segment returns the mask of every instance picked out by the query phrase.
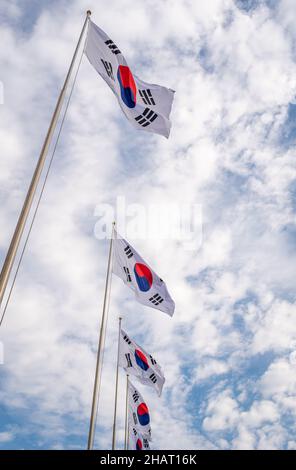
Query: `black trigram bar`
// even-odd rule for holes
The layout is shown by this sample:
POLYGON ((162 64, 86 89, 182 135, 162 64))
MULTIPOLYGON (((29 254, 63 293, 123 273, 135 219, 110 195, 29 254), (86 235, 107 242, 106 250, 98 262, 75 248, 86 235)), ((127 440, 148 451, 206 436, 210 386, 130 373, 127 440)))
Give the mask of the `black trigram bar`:
POLYGON ((132 367, 132 361, 131 363, 130 353, 129 353, 125 354, 125 355, 127 362, 127 367, 132 367))
POLYGON ((135 436, 137 436, 137 434, 138 434, 136 429, 134 428, 132 428, 132 430, 135 436))
POLYGON ((101 60, 101 61, 105 69, 107 74, 109 77, 110 78, 115 81, 113 74, 113 70, 112 65, 111 63, 106 61, 102 59, 101 60))
POLYGON ((145 89, 147 90, 139 90, 140 95, 142 98, 143 102, 147 105, 155 105, 155 102, 151 93, 151 90, 149 89, 145 89))
POLYGON ((127 257, 130 258, 134 255, 133 254, 132 250, 128 244, 124 249, 124 251, 127 257))
POLYGON ((155 359, 150 355, 149 355, 152 365, 156 365, 157 363, 155 359))
POLYGON ((153 303, 154 305, 158 305, 163 302, 164 299, 157 293, 158 294, 153 295, 150 299, 149 297, 149 301, 153 303))
POLYGON ((133 412, 133 420, 135 425, 139 424, 138 423, 138 421, 137 416, 135 412, 133 412))
POLYGON ((111 51, 112 53, 116 55, 121 53, 121 52, 111 39, 108 39, 110 40, 105 41, 105 43, 111 51))
POLYGON ((157 378, 154 373, 152 373, 149 378, 150 378, 151 381, 155 384, 157 382, 157 378))
POLYGON ((132 281, 129 270, 127 267, 123 267, 124 271, 125 271, 126 277, 127 282, 131 282, 132 281))
POLYGON ((149 449, 149 441, 145 438, 143 438, 143 446, 145 449, 149 449))
POLYGON ((123 336, 124 341, 126 341, 126 343, 130 345, 131 343, 131 342, 128 336, 126 335, 123 336))
POLYGON ((142 114, 135 117, 135 119, 142 127, 146 127, 149 125, 157 118, 158 114, 146 107, 142 114))
POLYGON ((137 402, 139 399, 139 395, 137 391, 134 391, 133 395, 132 396, 135 403, 137 403, 137 402))

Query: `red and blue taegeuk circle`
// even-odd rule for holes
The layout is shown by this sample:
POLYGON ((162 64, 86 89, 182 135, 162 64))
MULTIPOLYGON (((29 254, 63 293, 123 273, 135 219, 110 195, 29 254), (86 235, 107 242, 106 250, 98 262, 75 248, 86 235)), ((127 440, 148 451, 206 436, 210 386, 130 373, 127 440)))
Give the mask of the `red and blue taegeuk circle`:
POLYGON ((150 368, 149 367, 148 361, 146 357, 141 350, 135 349, 135 359, 137 364, 142 370, 146 371, 150 368))
POLYGON ((128 66, 119 65, 117 73, 117 76, 120 87, 121 97, 122 101, 130 108, 134 108, 136 105, 136 97, 137 89, 133 75, 128 66))
POLYGON ((149 411, 147 405, 144 403, 140 403, 140 404, 137 408, 137 414, 139 422, 142 426, 145 426, 149 424, 150 420, 149 411))
POLYGON ((136 450, 141 450, 143 449, 143 445, 141 440, 139 437, 136 442, 136 450))
POLYGON ((153 276, 151 270, 145 265, 141 263, 136 263, 134 267, 134 271, 136 279, 139 289, 143 292, 147 292, 151 287, 153 283, 153 276))

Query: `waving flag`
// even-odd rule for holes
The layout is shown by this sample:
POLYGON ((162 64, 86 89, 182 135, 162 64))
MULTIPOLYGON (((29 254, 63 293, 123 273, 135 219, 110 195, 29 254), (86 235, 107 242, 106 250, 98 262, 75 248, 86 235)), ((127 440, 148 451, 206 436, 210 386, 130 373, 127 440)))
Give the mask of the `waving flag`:
POLYGON ((117 45, 95 24, 89 19, 89 27, 85 50, 86 55, 89 61, 110 87, 116 96, 123 111, 127 118, 134 127, 168 137, 170 132, 171 124, 169 117, 171 110, 174 94, 173 90, 158 85, 146 83, 135 76, 131 71, 123 55, 117 45))
POLYGON ((150 448, 149 442, 147 438, 143 437, 132 424, 129 428, 129 450, 149 450, 150 448))
POLYGON ((140 393, 133 385, 129 380, 128 391, 128 396, 129 426, 135 428, 140 435, 149 440, 151 439, 150 415, 148 407, 140 393))
POLYGON ((128 374, 136 376, 143 384, 151 386, 155 389, 160 397, 165 380, 163 373, 156 360, 127 335, 125 331, 121 330, 120 343, 120 355, 119 362, 120 366, 124 368, 128 374))
POLYGON ((175 306, 174 302, 171 297, 164 282, 148 265, 128 242, 124 239, 120 237, 120 239, 115 231, 114 249, 113 273, 120 277, 126 285, 127 285, 133 290, 138 301, 143 304, 162 311, 172 316, 174 312, 175 306))

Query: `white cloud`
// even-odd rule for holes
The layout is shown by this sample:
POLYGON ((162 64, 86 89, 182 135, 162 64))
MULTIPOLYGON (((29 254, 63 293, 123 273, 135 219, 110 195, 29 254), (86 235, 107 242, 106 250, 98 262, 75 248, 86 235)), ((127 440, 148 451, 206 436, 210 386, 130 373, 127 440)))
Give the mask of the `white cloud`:
MULTIPOLYGON (((295 339, 294 312, 295 251, 293 238, 286 229, 296 223, 291 204, 290 186, 295 177, 294 151, 281 146, 282 127, 287 117, 287 104, 296 95, 293 28, 287 1, 282 1, 273 14, 264 4, 247 15, 229 1, 194 2, 152 1, 136 4, 111 0, 99 8, 94 4, 93 17, 121 47, 135 72, 146 80, 176 89, 172 134, 168 141, 143 133, 136 133, 126 122, 112 95, 85 60, 82 64, 62 137, 2 330, 5 349, 4 384, 0 393, 2 404, 18 415, 34 405, 26 431, 40 435, 39 446, 70 447, 66 437, 69 431, 86 440, 97 339, 106 266, 107 244, 94 238, 95 208, 98 203, 113 203, 118 195, 125 195, 129 203, 154 204, 188 201, 203 207, 203 245, 197 252, 186 252, 174 241, 154 243, 149 240, 134 240, 135 246, 166 281, 176 301, 176 315, 171 319, 137 304, 118 279, 114 280, 104 367, 102 395, 99 411, 97 444, 102 447, 110 446, 112 418, 116 330, 118 313, 125 313, 125 329, 143 340, 143 345, 159 359, 166 372, 166 393, 160 402, 149 392, 142 391, 150 403, 155 435, 154 446, 168 448, 272 448, 293 446, 294 438, 287 436, 285 413, 294 409, 293 365, 285 358, 279 356, 249 380, 249 361, 261 353, 289 354, 289 343, 295 339), (167 426, 175 430, 174 439, 165 431, 167 426), (77 423, 74 430, 67 418, 77 423)), ((23 32, 20 17, 28 15, 28 10, 13 1, 1 28, 1 80, 4 85, 5 103, 0 107, 2 153, 0 175, 1 221, 0 246, 3 258, 64 76, 88 5, 85 0, 77 0, 69 5, 61 2, 42 10, 31 31, 23 32)), ((119 419, 121 440, 123 436, 124 394, 121 393, 119 419)))
POLYGON ((14 436, 12 432, 0 432, 0 443, 6 443, 12 441, 14 438, 14 436))
POLYGON ((287 350, 291 349, 291 344, 296 336, 295 319, 295 305, 289 302, 276 300, 278 301, 273 302, 270 308, 265 311, 258 323, 253 323, 252 327, 254 335, 252 347, 254 353, 267 351, 268 350, 273 350, 277 352, 287 351, 287 350))
POLYGON ((286 360, 282 359, 278 359, 270 365, 268 369, 262 377, 260 381, 260 387, 262 392, 264 396, 269 397, 285 395, 290 396, 295 395, 296 391, 296 387, 295 366, 291 364, 286 360))
POLYGON ((216 431, 225 431, 230 430, 234 428, 237 422, 239 417, 239 413, 237 403, 230 395, 230 393, 224 390, 220 395, 216 396, 209 402, 206 412, 207 416, 205 418, 203 422, 203 427, 207 432, 216 431))

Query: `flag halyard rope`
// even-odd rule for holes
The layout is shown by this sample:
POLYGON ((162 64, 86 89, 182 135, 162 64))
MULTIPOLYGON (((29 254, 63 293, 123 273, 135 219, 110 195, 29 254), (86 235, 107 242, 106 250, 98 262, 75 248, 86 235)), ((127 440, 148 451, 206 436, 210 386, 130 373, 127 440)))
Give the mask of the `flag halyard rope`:
POLYGON ((59 129, 53 149, 51 157, 49 161, 48 167, 46 171, 44 179, 41 186, 41 190, 37 200, 37 203, 35 208, 33 214, 25 240, 23 247, 20 254, 15 273, 13 277, 12 281, 7 298, 3 310, 0 321, 0 327, 1 327, 5 316, 10 299, 12 294, 19 271, 23 258, 31 233, 37 214, 41 201, 48 178, 54 158, 64 124, 69 106, 76 82, 81 63, 83 57, 84 51, 82 51, 81 55, 75 75, 73 81, 63 114, 59 129))

